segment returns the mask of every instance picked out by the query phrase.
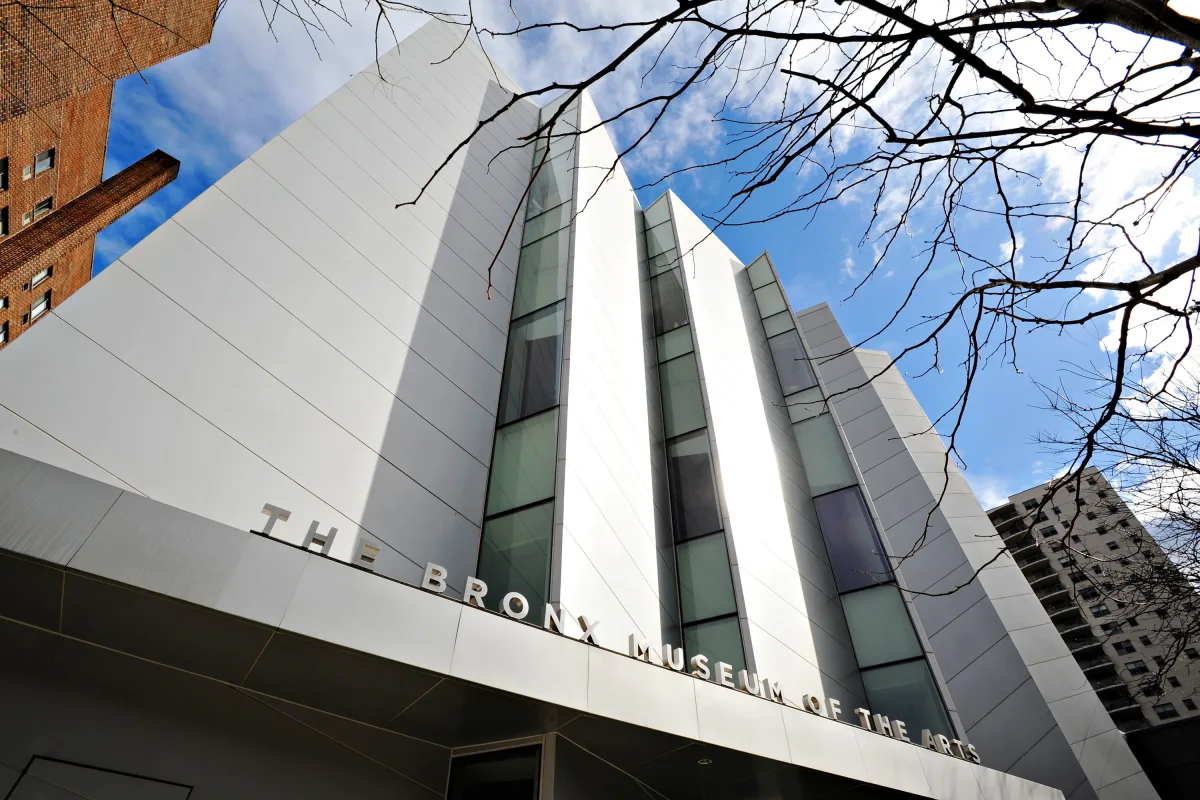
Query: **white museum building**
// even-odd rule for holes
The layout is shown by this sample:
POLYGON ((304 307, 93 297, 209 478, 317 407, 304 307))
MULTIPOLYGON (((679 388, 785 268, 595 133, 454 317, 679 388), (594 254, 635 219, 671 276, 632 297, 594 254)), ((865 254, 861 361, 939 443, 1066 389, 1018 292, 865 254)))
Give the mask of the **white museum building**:
POLYGON ((431 21, 259 149, 0 354, 0 796, 16 799, 330 798, 588 800, 595 798, 936 798, 943 800, 1156 799, 1154 790, 1081 669, 1003 544, 886 353, 852 348, 825 304, 797 309, 785 295, 769 255, 737 256, 672 192, 641 207, 589 96, 514 105, 471 139, 414 205, 403 205, 480 120, 505 105, 514 86, 450 26, 431 21), (531 134, 554 119, 550 138, 531 134))

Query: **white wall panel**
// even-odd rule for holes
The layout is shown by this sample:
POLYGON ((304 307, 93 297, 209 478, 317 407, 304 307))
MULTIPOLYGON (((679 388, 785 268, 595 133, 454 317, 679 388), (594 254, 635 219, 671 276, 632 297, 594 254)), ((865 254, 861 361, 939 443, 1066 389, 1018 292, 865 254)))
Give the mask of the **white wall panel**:
MULTIPOLYGON (((587 208, 575 218, 569 307, 569 374, 565 396, 565 485, 560 492, 563 530, 557 598, 570 613, 604 617, 608 633, 603 645, 624 652, 628 633, 636 633, 658 648, 666 619, 674 617, 675 596, 660 597, 660 572, 673 566, 673 552, 660 546, 654 499, 647 380, 634 192, 621 167, 605 178, 617 155, 606 131, 598 129, 579 137, 575 209, 587 208), (598 575, 606 585, 606 592, 594 582, 598 575)), ((589 96, 581 97, 582 128, 593 126, 600 120, 589 96)))

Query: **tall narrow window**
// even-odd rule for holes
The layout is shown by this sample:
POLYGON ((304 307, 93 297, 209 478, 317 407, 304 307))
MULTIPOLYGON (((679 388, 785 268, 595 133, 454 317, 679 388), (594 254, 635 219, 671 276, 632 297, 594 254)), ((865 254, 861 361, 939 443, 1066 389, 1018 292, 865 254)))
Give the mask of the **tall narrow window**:
POLYGON ((722 522, 714 480, 707 428, 677 438, 668 443, 667 452, 673 522, 676 539, 681 541, 721 530, 722 522))
POLYGON ((557 445, 558 412, 556 408, 498 429, 496 433, 486 511, 489 516, 553 497, 554 492, 557 445))
POLYGON ((48 197, 38 202, 34 207, 32 211, 32 219, 36 221, 38 219, 48 213, 53 209, 53 197, 48 197))
POLYGON ((51 301, 51 294, 48 290, 32 304, 29 316, 32 323, 49 310, 51 301))
POLYGON ((9 180, 9 157, 0 158, 0 191, 8 190, 9 180))
POLYGON ((683 277, 680 269, 676 268, 654 277, 651 281, 651 289, 656 333, 660 334, 689 323, 686 299, 683 286, 683 277))
POLYGON ((521 593, 530 603, 529 619, 542 620, 549 590, 554 503, 551 499, 542 503, 488 519, 484 526, 477 576, 488 585, 504 592, 515 591, 521 593))
POLYGON ((9 232, 9 208, 6 206, 0 209, 0 236, 6 236, 9 232))
POLYGON ((8 327, 8 322, 6 321, 0 324, 0 345, 7 343, 9 334, 8 327))
POLYGON ((859 487, 855 485, 813 499, 839 590, 844 592, 892 580, 891 571, 859 487))
POLYGON ((806 354, 801 343, 798 333, 793 326, 790 330, 769 339, 768 342, 780 381, 783 393, 787 395, 816 386, 817 382, 806 354))
POLYGON ((563 228, 554 233, 537 240, 523 248, 519 261, 512 316, 518 318, 564 298, 566 294, 566 288, 570 235, 570 228, 563 228))
POLYGON ((689 354, 660 364, 660 379, 665 433, 667 437, 674 437, 706 426, 706 418, 695 355, 689 354))
POLYGON ((498 421, 502 425, 532 415, 558 405, 564 321, 564 302, 559 302, 553 306, 534 312, 513 323, 506 358, 498 421))

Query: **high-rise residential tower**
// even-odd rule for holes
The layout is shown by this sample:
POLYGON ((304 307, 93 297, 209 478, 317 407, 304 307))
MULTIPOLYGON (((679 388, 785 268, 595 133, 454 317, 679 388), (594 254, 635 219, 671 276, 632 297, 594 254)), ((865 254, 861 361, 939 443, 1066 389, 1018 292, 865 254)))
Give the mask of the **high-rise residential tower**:
POLYGON ((853 349, 825 304, 794 310, 769 257, 733 254, 673 192, 640 206, 589 96, 513 104, 459 152, 416 204, 406 204, 458 141, 511 100, 513 83, 448 25, 429 23, 253 154, 0 356, 0 775, 21 798, 45 785, 148 797, 574 798, 1155 798, 1154 791, 1078 665, 885 353, 853 349))
POLYGON ((37 3, 7 3, 0 7, 0 283, 0 349, 21 334, 90 279, 96 234, 178 176, 179 161, 158 150, 103 181, 114 82, 210 41, 218 0, 141 0, 131 3, 113 3, 108 0, 50 0, 37 3))
POLYGON ((1051 481, 1010 496, 1009 502, 987 512, 1016 561, 1119 729, 1130 731, 1176 719, 1198 715, 1200 680, 1200 642, 1177 641, 1173 633, 1188 626, 1173 625, 1163 604, 1139 602, 1126 575, 1145 573, 1138 568, 1147 560, 1167 566, 1167 557, 1100 471, 1090 467, 1084 470, 1079 481, 1051 481))

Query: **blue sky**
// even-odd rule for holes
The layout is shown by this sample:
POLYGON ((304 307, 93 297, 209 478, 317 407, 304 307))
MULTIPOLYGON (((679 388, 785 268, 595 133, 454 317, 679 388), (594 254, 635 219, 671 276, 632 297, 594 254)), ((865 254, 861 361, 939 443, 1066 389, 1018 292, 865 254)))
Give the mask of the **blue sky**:
MULTIPOLYGON (((269 33, 253 3, 228 5, 207 47, 117 82, 105 174, 116 172, 158 147, 181 159, 180 178, 102 233, 97 243, 94 271, 98 272, 370 61, 374 54, 370 19, 357 17, 358 25, 332 27, 333 40, 321 42, 319 55, 295 30, 280 30, 278 43, 269 33)), ((1054 416, 1038 408, 1045 403, 1034 382, 1055 383, 1067 364, 1103 360, 1097 341, 1103 330, 1062 336, 1047 331, 1022 340, 1021 374, 1008 367, 989 368, 980 379, 958 442, 970 482, 985 506, 1000 502, 1004 496, 1049 479, 1059 465, 1033 442, 1036 431, 1060 424, 1054 416)), ((746 263, 764 249, 770 251, 796 308, 827 301, 854 342, 872 334, 906 286, 901 275, 879 275, 852 299, 845 300, 872 259, 871 252, 858 246, 866 216, 864 207, 851 203, 825 211, 814 221, 792 217, 755 227, 725 229, 720 235, 746 263)), ((950 406, 961 389, 963 377, 950 345, 943 372, 914 377, 924 363, 906 365, 911 386, 931 419, 950 406)), ((497 60, 527 86, 558 67, 546 60, 544 42, 500 45, 497 60)), ((722 175, 674 179, 668 184, 697 212, 715 211, 730 189, 722 175)), ((915 316, 946 307, 959 283, 954 265, 941 265, 944 275, 931 282, 916 302, 915 316)), ((694 157, 720 150, 719 131, 701 117, 701 125, 684 118, 694 157)), ((634 183, 658 177, 662 170, 653 147, 628 165, 634 183)), ((897 352, 914 335, 899 327, 867 346, 897 352)), ((923 234, 918 225, 901 245, 897 262, 917 257, 923 234)), ((418 22, 410 16, 394 21, 401 36, 418 22)), ((996 238, 999 232, 983 226, 972 233, 984 239, 996 238)), ((662 186, 641 192, 646 204, 662 191, 662 186)), ((782 184, 774 193, 782 198, 795 184, 782 184)), ((606 97, 596 97, 603 112, 606 97)))

